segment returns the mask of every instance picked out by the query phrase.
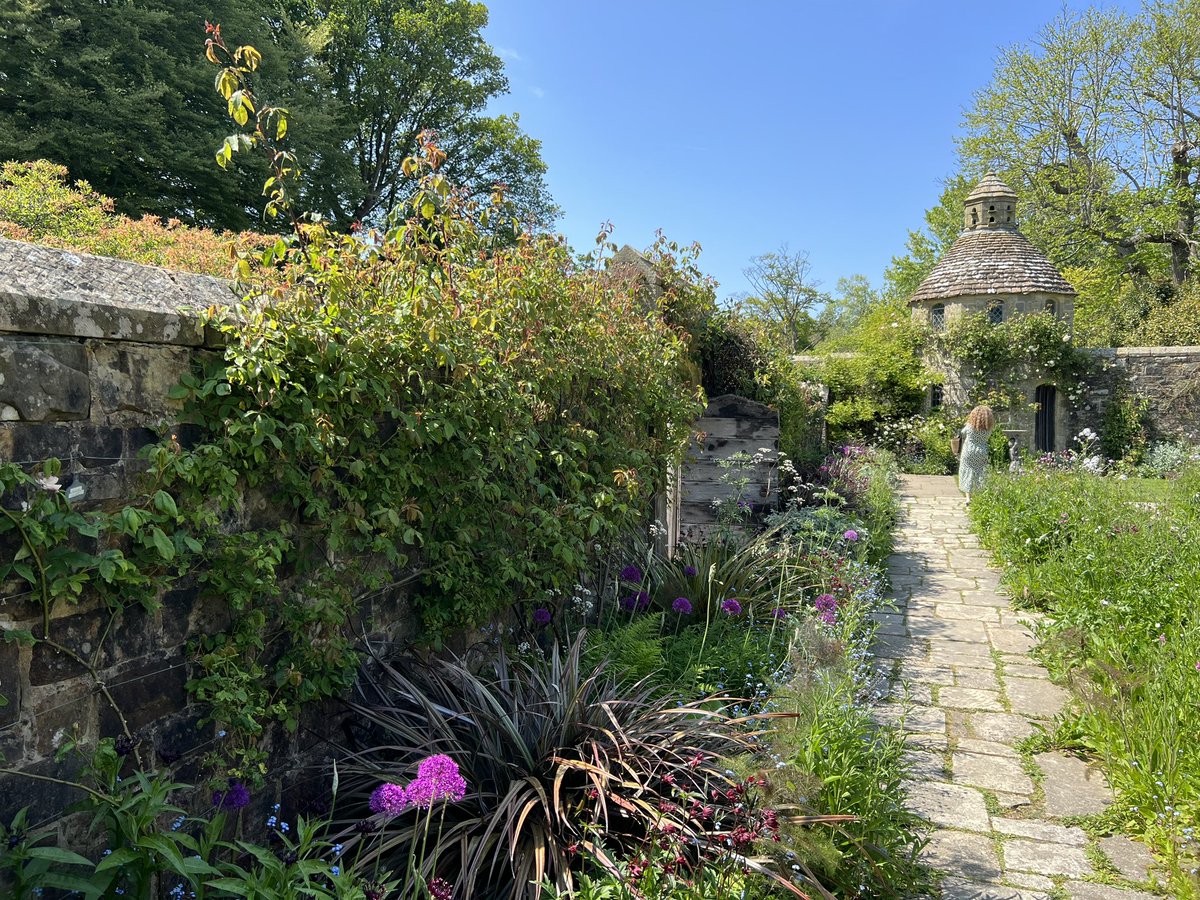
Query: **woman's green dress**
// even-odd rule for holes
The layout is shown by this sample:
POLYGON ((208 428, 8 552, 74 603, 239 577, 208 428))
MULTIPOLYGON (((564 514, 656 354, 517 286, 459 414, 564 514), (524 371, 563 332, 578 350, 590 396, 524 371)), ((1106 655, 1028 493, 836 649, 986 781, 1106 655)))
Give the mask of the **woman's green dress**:
POLYGON ((962 444, 959 460, 959 489, 967 494, 973 493, 982 487, 987 471, 989 460, 988 445, 991 431, 976 431, 969 423, 961 430, 962 444))

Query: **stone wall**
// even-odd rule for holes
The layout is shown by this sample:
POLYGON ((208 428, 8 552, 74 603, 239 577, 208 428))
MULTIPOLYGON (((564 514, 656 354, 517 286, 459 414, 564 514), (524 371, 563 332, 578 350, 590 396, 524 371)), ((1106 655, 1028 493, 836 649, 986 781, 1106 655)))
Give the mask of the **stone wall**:
MULTIPOLYGON (((178 406, 167 393, 198 360, 217 351, 216 335, 202 324, 198 311, 233 302, 231 286, 219 280, 0 239, 0 461, 33 464, 52 456, 62 460, 60 486, 76 504, 118 506, 136 494, 140 452, 164 428, 188 442, 187 428, 177 427, 178 406)), ((94 600, 57 604, 51 614, 52 637, 92 663, 95 677, 69 657, 38 643, 33 648, 0 641, 0 692, 9 702, 0 709, 0 752, 4 766, 39 775, 70 775, 74 763, 55 763, 54 754, 73 738, 89 741, 122 734, 121 715, 138 738, 143 759, 182 757, 182 778, 194 777, 194 761, 215 738, 213 726, 198 728, 199 711, 187 705, 188 639, 222 629, 227 618, 222 604, 204 601, 194 586, 185 581, 161 598, 161 607, 152 612, 135 607, 113 615, 94 600)), ((67 788, 18 776, 0 776, 0 822, 8 822, 17 808, 33 806, 38 821, 51 818, 75 798, 67 788)), ((23 581, 0 585, 0 629, 40 628, 42 608, 23 581)), ((327 711, 315 711, 295 737, 281 733, 267 739, 275 758, 295 760, 320 740, 327 711)), ((402 597, 377 598, 363 616, 394 623, 406 619, 402 597)), ((0 545, 0 552, 9 557, 17 547, 0 545)))
POLYGON ((1100 431, 1106 408, 1114 397, 1125 391, 1147 402, 1154 439, 1174 438, 1200 443, 1200 347, 1127 347, 1089 351, 1096 361, 1096 375, 1090 380, 1073 416, 1076 433, 1085 426, 1100 431))

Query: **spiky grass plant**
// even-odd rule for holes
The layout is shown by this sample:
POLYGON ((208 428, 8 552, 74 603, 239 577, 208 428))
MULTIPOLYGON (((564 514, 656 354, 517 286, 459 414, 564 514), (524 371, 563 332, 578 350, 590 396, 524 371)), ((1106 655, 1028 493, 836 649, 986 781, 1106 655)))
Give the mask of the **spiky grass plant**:
POLYGON ((582 635, 567 648, 553 647, 542 662, 512 661, 502 653, 481 671, 474 671, 461 660, 378 659, 358 684, 351 746, 341 767, 344 783, 366 817, 346 839, 346 854, 361 871, 381 868, 404 872, 418 847, 422 864, 408 887, 414 897, 435 876, 454 881, 454 897, 534 900, 545 882, 570 891, 583 858, 632 858, 651 846, 670 846, 679 867, 697 867, 716 854, 731 855, 743 868, 762 868, 752 853, 755 840, 770 839, 778 828, 775 813, 756 808, 754 787, 734 777, 723 760, 751 749, 746 724, 719 711, 720 703, 672 705, 642 685, 621 687, 602 665, 589 671, 581 665, 582 635), (369 793, 381 782, 396 782, 411 775, 418 762, 431 754, 447 754, 457 763, 468 785, 466 797, 433 811, 405 810, 392 817, 367 814, 369 793))

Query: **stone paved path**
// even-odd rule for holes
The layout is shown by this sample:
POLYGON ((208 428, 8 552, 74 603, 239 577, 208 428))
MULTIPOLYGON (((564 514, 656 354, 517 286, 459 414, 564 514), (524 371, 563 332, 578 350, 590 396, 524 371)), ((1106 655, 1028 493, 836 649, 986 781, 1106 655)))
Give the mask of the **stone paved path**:
POLYGON ((1141 900, 1154 896, 1145 891, 1152 858, 1142 845, 1120 836, 1094 841, 1077 825, 1078 818, 1101 812, 1113 799, 1101 773, 1080 760, 1057 752, 1028 755, 1017 748, 1039 723, 1047 724, 1070 698, 1027 653, 1036 644, 1026 624, 1033 615, 1014 612, 999 588, 999 576, 969 528, 965 507, 952 477, 908 476, 901 490, 903 509, 890 569, 897 612, 879 614, 878 665, 890 679, 890 701, 877 709, 880 720, 902 724, 909 737, 909 806, 932 824, 931 841, 925 853, 928 864, 945 873, 943 896, 949 900, 1032 900, 1050 897, 1077 900, 1141 900))

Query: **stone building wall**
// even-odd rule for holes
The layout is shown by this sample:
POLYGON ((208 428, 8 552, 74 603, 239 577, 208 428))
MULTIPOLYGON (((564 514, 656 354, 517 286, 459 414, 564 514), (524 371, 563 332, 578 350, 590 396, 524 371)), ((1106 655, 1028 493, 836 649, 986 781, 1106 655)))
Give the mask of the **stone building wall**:
MULTIPOLYGON (((197 312, 234 301, 231 286, 220 280, 0 239, 0 461, 33 464, 53 456, 62 460, 60 486, 76 504, 121 506, 137 492, 140 450, 158 439, 158 428, 190 438, 176 423, 179 407, 168 391, 203 355, 217 352, 216 334, 205 329, 197 312)), ((0 708, 0 765, 39 775, 69 776, 78 763, 54 761, 55 752, 77 737, 89 742, 122 733, 118 710, 139 739, 142 757, 182 755, 182 778, 193 777, 195 760, 215 738, 213 725, 198 728, 199 711, 189 706, 185 686, 191 672, 185 646, 190 638, 225 627, 224 605, 204 601, 195 586, 183 581, 161 598, 161 607, 151 613, 135 606, 112 617, 95 599, 55 605, 50 616, 53 637, 93 663, 95 678, 76 662, 40 643, 32 647, 0 641, 0 692, 9 702, 0 708)), ((12 775, 0 777, 0 823, 24 806, 33 806, 38 820, 50 819, 76 797, 59 785, 12 775)), ((23 580, 0 585, 0 629, 40 628, 42 609, 23 580)), ((267 738, 273 757, 294 761, 305 756, 331 725, 327 710, 315 710, 294 736, 281 733, 267 738)), ((362 616, 401 630, 409 623, 402 596, 375 598, 362 616)), ((17 548, 0 545, 0 552, 8 558, 17 548)), ((0 505, 17 499, 0 497, 0 505)))

